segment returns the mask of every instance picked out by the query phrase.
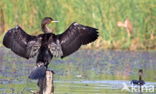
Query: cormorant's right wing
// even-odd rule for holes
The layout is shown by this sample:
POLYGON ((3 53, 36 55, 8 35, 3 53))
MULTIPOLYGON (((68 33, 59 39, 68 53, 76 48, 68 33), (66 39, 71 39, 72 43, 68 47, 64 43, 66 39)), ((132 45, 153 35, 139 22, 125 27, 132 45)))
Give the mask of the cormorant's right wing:
POLYGON ((9 30, 8 31, 5 35, 3 41, 3 45, 8 48, 10 49, 18 55, 20 56, 28 59, 36 55, 37 54, 39 49, 40 49, 41 43, 41 37, 33 36, 29 35, 22 30, 22 28, 18 26, 16 26, 16 27, 9 30))

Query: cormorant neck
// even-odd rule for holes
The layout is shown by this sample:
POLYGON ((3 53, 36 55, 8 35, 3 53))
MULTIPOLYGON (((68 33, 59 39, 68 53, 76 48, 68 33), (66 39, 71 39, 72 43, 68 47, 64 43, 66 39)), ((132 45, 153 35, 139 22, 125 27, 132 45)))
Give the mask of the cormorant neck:
POLYGON ((52 31, 52 30, 48 28, 47 24, 41 24, 41 28, 44 33, 51 33, 52 31))
POLYGON ((139 81, 142 80, 142 75, 139 75, 139 81))

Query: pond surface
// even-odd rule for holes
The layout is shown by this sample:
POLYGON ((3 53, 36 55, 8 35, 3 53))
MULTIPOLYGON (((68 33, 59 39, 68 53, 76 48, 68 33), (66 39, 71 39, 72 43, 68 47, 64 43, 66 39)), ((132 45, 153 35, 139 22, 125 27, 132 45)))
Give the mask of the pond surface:
MULTIPOLYGON (((55 94, 141 94, 136 91, 139 87, 135 86, 135 90, 134 91, 133 85, 129 84, 132 79, 138 79, 138 75, 137 71, 142 68, 144 72, 143 79, 144 79, 146 83, 143 87, 144 89, 144 93, 142 94, 156 94, 156 74, 155 76, 156 70, 156 51, 139 51, 135 52, 129 51, 112 51, 86 50, 79 50, 79 51, 68 57, 63 59, 63 60, 56 58, 54 58, 48 68, 54 70, 55 74, 55 94), (129 91, 122 89, 126 86, 127 86, 129 90, 129 91)), ((33 81, 29 79, 27 77, 34 67, 35 65, 35 59, 26 60, 16 55, 12 52, 9 50, 5 48, 0 48, 0 65, 1 63, 0 70, 0 94, 32 94, 31 91, 36 91, 38 88, 36 84, 37 81, 33 81)))

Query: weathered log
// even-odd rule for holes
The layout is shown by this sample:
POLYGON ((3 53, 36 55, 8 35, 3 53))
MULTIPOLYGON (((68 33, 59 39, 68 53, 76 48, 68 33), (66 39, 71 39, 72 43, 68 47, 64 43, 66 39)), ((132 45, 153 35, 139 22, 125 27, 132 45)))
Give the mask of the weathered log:
POLYGON ((53 77, 54 73, 51 71, 46 71, 46 75, 45 78, 41 79, 38 80, 38 85, 40 89, 39 92, 35 93, 36 94, 54 94, 54 88, 53 77))

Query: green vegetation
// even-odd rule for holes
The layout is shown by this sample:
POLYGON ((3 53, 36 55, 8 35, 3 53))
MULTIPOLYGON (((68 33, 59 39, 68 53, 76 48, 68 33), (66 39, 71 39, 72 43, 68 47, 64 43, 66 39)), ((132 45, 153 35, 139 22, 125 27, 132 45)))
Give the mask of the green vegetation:
MULTIPOLYGON (((122 90, 122 84, 119 83, 113 86, 110 85, 112 84, 104 83, 81 83, 81 81, 77 81, 77 83, 72 82, 68 81, 66 81, 62 82, 64 81, 61 82, 57 81, 53 84, 55 84, 55 94, 97 94, 95 93, 102 94, 137 94, 137 93, 139 94, 139 92, 135 92, 121 91, 122 90), (118 87, 120 87, 121 85, 121 88, 118 87), (118 89, 115 89, 116 88, 118 89)), ((2 94, 8 94, 12 93, 19 94, 32 94, 32 91, 35 92, 38 90, 38 86, 37 88, 36 83, 29 82, 29 85, 23 84, 18 84, 2 85, 0 84, 1 91, 0 92, 2 94)), ((146 94, 151 93, 144 90, 144 93, 146 94)), ((153 93, 154 94, 156 91, 153 92, 153 93)), ((133 89, 128 88, 131 90, 133 89)))
MULTIPOLYGON (((156 1, 154 0, 1 0, 0 3, 0 10, 1 8, 0 15, 1 19, 0 17, 1 30, 5 29, 5 31, 13 27, 18 24, 19 25, 23 27, 23 29, 29 33, 34 34, 40 33, 40 23, 42 18, 46 16, 49 16, 54 18, 55 19, 60 21, 61 22, 51 26, 51 28, 54 27, 54 30, 58 31, 55 33, 60 33, 64 31, 73 21, 86 25, 95 27, 99 29, 100 34, 101 38, 95 43, 91 46, 87 46, 91 48, 94 47, 98 47, 104 49, 110 48, 111 49, 128 49, 132 50, 143 49, 155 49, 156 45, 155 41, 156 39, 155 34, 156 36, 156 26, 155 28, 156 22, 156 5, 155 7, 156 1), (127 37, 127 33, 125 29, 117 26, 117 21, 122 21, 122 22, 127 18, 130 20, 133 25, 133 32, 132 37, 127 37)), ((1 34, 1 41, 3 36, 1 34)))
MULTIPOLYGON (((56 87, 55 88, 55 94, 90 94, 88 93, 92 94, 97 93, 101 94, 112 93, 129 94, 131 93, 128 92, 124 92, 120 90, 122 89, 117 89, 111 90, 101 86, 96 86, 98 85, 102 85, 100 84, 92 84, 76 83, 69 83, 63 82, 65 83, 61 82, 62 83, 58 82, 56 82, 54 83, 56 87)), ((7 85, 0 85, 0 87, 2 90, 0 92, 2 94, 8 94, 12 93, 19 94, 32 94, 32 91, 35 92, 38 90, 38 86, 37 88, 36 83, 30 83, 32 84, 28 83, 30 84, 28 88, 28 85, 24 84, 10 84, 9 86, 7 85)))

